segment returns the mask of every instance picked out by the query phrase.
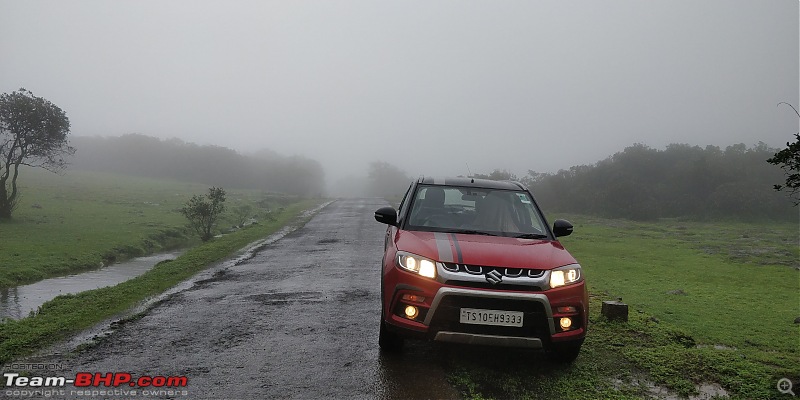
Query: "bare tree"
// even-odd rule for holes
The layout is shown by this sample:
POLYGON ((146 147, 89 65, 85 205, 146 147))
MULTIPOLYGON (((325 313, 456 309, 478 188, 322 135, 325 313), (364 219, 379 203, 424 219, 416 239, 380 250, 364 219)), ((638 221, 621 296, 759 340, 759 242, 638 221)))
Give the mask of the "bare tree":
POLYGON ((74 154, 75 149, 69 146, 67 137, 69 133, 70 123, 64 111, 46 99, 35 96, 31 92, 22 88, 17 91, 0 95, 0 219, 9 219, 19 200, 19 193, 17 182, 20 165, 42 168, 56 173, 62 171, 66 166, 65 156, 74 154))

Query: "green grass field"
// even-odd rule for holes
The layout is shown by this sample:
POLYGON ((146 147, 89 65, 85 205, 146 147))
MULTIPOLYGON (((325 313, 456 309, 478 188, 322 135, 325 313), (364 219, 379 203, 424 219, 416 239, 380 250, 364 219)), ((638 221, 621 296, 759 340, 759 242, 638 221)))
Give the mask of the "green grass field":
POLYGON ((800 314, 800 235, 797 221, 783 223, 697 222, 674 220, 645 223, 571 215, 565 217, 575 224, 575 233, 561 241, 583 266, 592 297, 589 334, 580 357, 571 367, 556 367, 540 360, 527 363, 516 358, 486 364, 485 359, 455 358, 451 378, 469 398, 637 398, 665 394, 662 389, 681 396, 695 395, 702 384, 711 385, 706 392, 713 394, 714 383, 733 398, 781 398, 775 387, 778 379, 785 377, 800 382, 800 325, 793 323, 800 314), (627 324, 606 322, 599 314, 601 300, 619 298, 630 306, 630 320, 627 324))
MULTIPOLYGON (((19 181, 22 197, 11 221, 0 222, 0 288, 7 287, 82 270, 97 268, 100 264, 150 253, 164 249, 190 245, 198 241, 193 233, 186 230, 186 219, 177 211, 193 194, 206 194, 208 187, 199 184, 79 171, 68 171, 62 176, 36 169, 21 170, 19 181)), ((231 210, 241 204, 251 204, 254 211, 263 215, 267 209, 273 210, 297 200, 292 198, 251 191, 228 190, 226 207, 231 210)), ((222 221, 221 226, 229 226, 234 223, 230 219, 222 221)))

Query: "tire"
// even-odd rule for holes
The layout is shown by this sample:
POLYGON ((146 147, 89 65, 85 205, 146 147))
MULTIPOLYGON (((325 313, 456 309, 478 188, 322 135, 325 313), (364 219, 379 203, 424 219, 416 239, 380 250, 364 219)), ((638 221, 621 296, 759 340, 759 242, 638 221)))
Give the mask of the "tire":
POLYGON ((395 333, 388 330, 385 323, 382 317, 381 322, 379 336, 379 345, 382 350, 390 352, 397 352, 401 350, 404 343, 404 339, 395 333))
POLYGON ((559 364, 568 364, 573 362, 578 357, 582 343, 582 341, 575 343, 570 342, 564 343, 559 343, 551 344, 546 353, 547 359, 551 362, 559 364))
POLYGON ((383 351, 390 352, 398 352, 402 349, 404 342, 403 338, 391 331, 386 327, 384 309, 384 283, 382 278, 381 283, 381 315, 379 337, 379 346, 383 351))

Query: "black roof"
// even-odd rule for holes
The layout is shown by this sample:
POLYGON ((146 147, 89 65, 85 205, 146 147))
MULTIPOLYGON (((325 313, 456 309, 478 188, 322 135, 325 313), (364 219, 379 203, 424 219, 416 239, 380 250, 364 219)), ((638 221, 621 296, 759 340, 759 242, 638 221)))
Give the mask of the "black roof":
POLYGON ((513 190, 519 190, 524 188, 522 185, 516 182, 508 181, 499 181, 484 179, 479 179, 460 177, 449 177, 443 178, 423 176, 419 178, 418 183, 429 185, 457 186, 496 189, 513 190))

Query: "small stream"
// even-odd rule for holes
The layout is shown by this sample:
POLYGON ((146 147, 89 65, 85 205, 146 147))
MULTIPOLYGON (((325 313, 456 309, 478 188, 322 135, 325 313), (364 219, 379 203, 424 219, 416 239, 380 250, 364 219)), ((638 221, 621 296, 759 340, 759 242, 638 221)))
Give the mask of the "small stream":
POLYGON ((184 250, 176 250, 137 258, 107 266, 101 269, 72 275, 47 279, 28 285, 0 289, 0 319, 6 318, 19 319, 26 317, 33 311, 43 304, 59 295, 74 293, 115 285, 143 274, 162 261, 177 258, 184 250))

